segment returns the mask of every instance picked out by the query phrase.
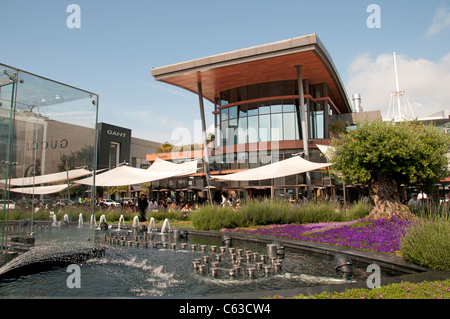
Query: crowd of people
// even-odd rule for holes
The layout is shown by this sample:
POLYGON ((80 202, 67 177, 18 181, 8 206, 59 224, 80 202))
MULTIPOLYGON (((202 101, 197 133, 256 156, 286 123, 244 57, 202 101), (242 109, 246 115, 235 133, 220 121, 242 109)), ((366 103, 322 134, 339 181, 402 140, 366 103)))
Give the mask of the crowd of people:
MULTIPOLYGON (((408 202, 407 204, 410 208, 415 209, 426 206, 430 204, 430 199, 429 199, 427 194, 422 191, 418 192, 420 193, 413 193, 411 194, 411 198, 408 202)), ((447 192, 447 193, 444 198, 439 199, 439 204, 442 205, 450 205, 450 192, 447 192)))

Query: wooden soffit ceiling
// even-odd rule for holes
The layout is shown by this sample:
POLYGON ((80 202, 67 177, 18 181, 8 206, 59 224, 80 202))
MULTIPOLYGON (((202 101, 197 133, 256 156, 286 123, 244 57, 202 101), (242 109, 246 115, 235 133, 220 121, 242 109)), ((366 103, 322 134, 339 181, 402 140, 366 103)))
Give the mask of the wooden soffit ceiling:
POLYGON ((177 64, 165 67, 151 69, 156 80, 177 86, 198 94, 198 82, 201 82, 203 97, 212 102, 218 97, 220 92, 230 89, 260 83, 297 79, 297 72, 296 65, 302 65, 302 78, 309 80, 311 84, 327 83, 330 97, 343 114, 349 112, 350 108, 345 91, 338 75, 333 66, 332 62, 327 55, 326 50, 321 48, 321 44, 314 34, 314 39, 301 37, 301 44, 292 44, 293 39, 276 43, 232 52, 177 64))

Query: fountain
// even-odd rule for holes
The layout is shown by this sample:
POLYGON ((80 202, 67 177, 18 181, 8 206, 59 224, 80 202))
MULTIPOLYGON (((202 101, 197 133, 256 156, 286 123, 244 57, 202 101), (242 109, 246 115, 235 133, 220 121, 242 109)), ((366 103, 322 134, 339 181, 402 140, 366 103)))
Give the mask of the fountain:
POLYGON ((93 258, 98 258, 104 256, 105 248, 100 246, 96 246, 88 241, 81 242, 79 241, 67 242, 63 244, 59 241, 52 242, 48 242, 44 245, 34 247, 27 252, 15 258, 0 268, 0 280, 15 278, 28 274, 38 273, 42 271, 48 270, 84 261, 93 258))
POLYGON ((149 222, 148 229, 148 233, 150 233, 157 230, 154 217, 151 217, 149 222))
MULTIPOLYGON (((50 270, 51 274, 64 282, 69 275, 63 271, 53 273, 53 267, 63 267, 69 264, 83 262, 83 274, 87 274, 89 281, 82 286, 83 294, 96 294, 101 291, 107 296, 189 296, 204 295, 211 292, 222 293, 285 289, 322 284, 332 284, 353 282, 346 278, 337 278, 329 256, 313 259, 304 252, 296 253, 289 250, 280 254, 275 244, 249 243, 233 238, 233 248, 219 236, 205 239, 203 235, 190 234, 184 237, 173 236, 180 228, 171 229, 168 219, 165 219, 162 229, 156 233, 135 233, 131 231, 123 230, 124 218, 120 215, 118 229, 122 228, 122 232, 108 231, 97 225, 101 230, 76 227, 42 230, 45 241, 41 243, 31 252, 14 258, 14 262, 0 269, 0 298, 17 291, 34 297, 40 295, 50 296, 55 293, 51 281, 47 284, 43 278, 48 274, 37 275, 41 270, 50 270), (23 278, 24 286, 23 291, 18 282, 10 281, 25 274, 31 275, 23 278), (111 285, 116 284, 116 280, 122 280, 124 288, 110 289, 111 285), (157 272, 162 267, 154 268, 162 264, 168 273, 157 272), (56 245, 47 239, 56 236, 56 245), (111 273, 118 274, 111 279, 111 273), (61 237, 70 242, 61 241, 61 237), (149 278, 143 282, 142 278, 149 278)), ((70 295, 70 290, 57 290, 58 294, 70 295)), ((100 218, 100 225, 106 225, 106 218, 104 214, 100 218)), ((139 217, 133 219, 133 227, 138 228, 139 217)), ((155 229, 154 222, 151 218, 149 229, 155 229)))
POLYGON ((90 223, 90 227, 93 228, 97 227, 97 224, 96 223, 94 214, 91 215, 90 223))
POLYGON ((54 212, 50 212, 53 213, 52 216, 52 226, 56 227, 57 225, 57 218, 55 213, 54 212))
POLYGON ((133 219, 133 227, 137 227, 139 224, 139 218, 137 214, 133 219))
POLYGON ((121 229, 121 223, 122 221, 123 225, 125 225, 124 216, 122 215, 120 215, 118 225, 117 231, 120 231, 121 229))
POLYGON ((163 223, 163 225, 161 229, 161 234, 165 233, 167 226, 168 228, 169 233, 170 231, 170 224, 168 218, 166 218, 163 223))
POLYGON ((78 228, 82 228, 83 226, 83 216, 81 212, 79 215, 78 224, 78 228))
POLYGON ((109 228, 106 222, 106 218, 105 215, 101 215, 99 222, 99 225, 97 229, 107 230, 109 228))

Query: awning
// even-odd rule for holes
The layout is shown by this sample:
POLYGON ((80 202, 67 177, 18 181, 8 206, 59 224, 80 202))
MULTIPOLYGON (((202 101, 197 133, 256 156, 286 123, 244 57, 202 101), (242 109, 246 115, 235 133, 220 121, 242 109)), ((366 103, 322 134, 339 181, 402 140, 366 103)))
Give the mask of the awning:
MULTIPOLYGON (((180 164, 177 164, 158 159, 147 169, 143 169, 125 166, 121 166, 95 176, 95 186, 109 187, 116 186, 123 186, 144 183, 168 178, 178 176, 190 175, 197 171, 197 160, 192 161, 180 164)), ((93 185, 93 177, 89 177, 74 182, 80 184, 89 185, 93 185)))
MULTIPOLYGON (((24 186, 44 184, 53 183, 64 181, 68 179, 73 179, 92 174, 92 172, 88 170, 84 169, 77 169, 55 173, 43 175, 36 176, 34 177, 14 178, 9 181, 11 186, 24 186)), ((4 187, 4 182, 2 182, 2 187, 4 187)))
POLYGON ((312 171, 331 166, 331 163, 317 163, 308 161, 299 156, 295 156, 291 158, 257 168, 249 169, 245 171, 227 175, 211 176, 211 178, 219 180, 240 181, 251 181, 268 179, 282 177, 312 171))
POLYGON ((20 187, 10 188, 9 191, 18 193, 27 194, 42 195, 56 193, 60 192, 64 190, 68 187, 68 184, 63 184, 59 185, 44 186, 26 187, 20 187))
POLYGON ((325 145, 317 144, 316 145, 319 149, 325 156, 328 162, 330 158, 331 157, 331 153, 334 151, 334 147, 329 145, 325 145))

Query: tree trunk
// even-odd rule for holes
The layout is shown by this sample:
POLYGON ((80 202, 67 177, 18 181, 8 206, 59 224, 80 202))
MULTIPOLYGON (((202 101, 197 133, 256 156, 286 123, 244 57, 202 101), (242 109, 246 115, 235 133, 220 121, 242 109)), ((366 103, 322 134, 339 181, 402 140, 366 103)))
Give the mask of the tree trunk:
POLYGON ((394 179, 388 176, 379 176, 377 181, 372 181, 370 188, 370 194, 374 204, 374 206, 368 216, 375 219, 385 219, 395 217, 402 219, 415 219, 416 217, 410 210, 408 206, 402 204, 397 183, 394 179))

